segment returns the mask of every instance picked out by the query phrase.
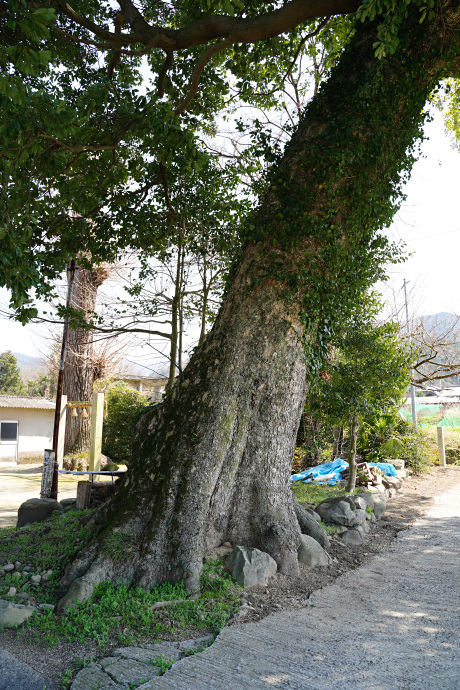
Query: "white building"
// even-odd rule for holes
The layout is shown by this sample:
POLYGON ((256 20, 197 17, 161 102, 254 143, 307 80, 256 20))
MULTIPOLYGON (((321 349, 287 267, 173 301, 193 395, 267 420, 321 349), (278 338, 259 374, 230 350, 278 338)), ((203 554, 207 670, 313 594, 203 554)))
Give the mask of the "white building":
POLYGON ((44 450, 52 447, 52 443, 55 409, 55 402, 47 398, 0 395, 0 464, 13 463, 30 459, 31 462, 42 461, 44 450))
POLYGON ((123 381, 127 386, 144 394, 151 402, 161 402, 165 391, 168 380, 166 377, 158 378, 135 375, 131 375, 120 376, 117 380, 123 381))

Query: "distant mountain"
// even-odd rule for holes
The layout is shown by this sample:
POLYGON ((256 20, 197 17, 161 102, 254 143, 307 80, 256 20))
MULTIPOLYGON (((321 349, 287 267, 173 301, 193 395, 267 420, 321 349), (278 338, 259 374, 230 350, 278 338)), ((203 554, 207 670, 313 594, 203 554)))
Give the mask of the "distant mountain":
POLYGON ((21 378, 26 381, 38 378, 41 375, 46 373, 46 367, 41 358, 28 355, 23 353, 13 352, 12 354, 16 357, 21 374, 21 378))

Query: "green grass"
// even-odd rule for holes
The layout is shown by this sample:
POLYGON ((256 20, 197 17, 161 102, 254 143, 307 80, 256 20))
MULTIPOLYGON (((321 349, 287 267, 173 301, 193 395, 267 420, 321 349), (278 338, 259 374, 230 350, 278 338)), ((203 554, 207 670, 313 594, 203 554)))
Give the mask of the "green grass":
MULTIPOLYGON (((295 497, 299 503, 308 503, 313 505, 317 505, 328 498, 348 495, 346 489, 341 486, 329 486, 326 484, 310 483, 306 484, 300 481, 296 482, 292 482, 291 487, 295 497)), ((359 489, 355 489, 354 493, 358 493, 359 489)))
POLYGON ((102 650, 110 643, 128 645, 161 639, 165 635, 193 630, 200 631, 211 630, 218 633, 239 605, 241 590, 223 570, 223 563, 217 560, 208 560, 204 566, 201 578, 201 590, 198 598, 191 597, 182 583, 175 584, 165 583, 150 590, 104 582, 97 586, 92 598, 71 608, 64 616, 58 617, 51 612, 29 619, 21 630, 28 630, 35 640, 54 647, 61 640, 80 642, 94 641, 102 650), (155 602, 181 599, 179 603, 163 608, 152 610, 155 602))
POLYGON ((332 536, 342 531, 340 526, 334 524, 328 525, 322 521, 320 521, 320 524, 327 533, 331 536, 332 536))
POLYGON ((13 562, 17 560, 24 565, 31 565, 30 575, 22 574, 19 580, 13 579, 11 573, 0 579, 0 598, 4 597, 10 586, 14 586, 18 591, 26 591, 34 595, 42 603, 55 603, 56 591, 60 578, 77 553, 87 542, 91 536, 91 532, 84 527, 83 522, 85 517, 89 511, 69 511, 63 514, 56 514, 47 521, 28 525, 19 529, 12 527, 0 529, 0 566, 9 561, 13 562), (33 586, 29 581, 31 575, 36 574, 45 570, 54 570, 49 582, 33 586))
MULTIPOLYGON (((50 610, 32 616, 17 630, 17 635, 26 642, 43 644, 52 647, 62 642, 79 642, 90 646, 97 645, 102 656, 108 645, 127 645, 156 642, 166 639, 194 636, 194 632, 219 632, 239 606, 242 589, 225 571, 223 562, 216 559, 207 559, 204 564, 200 580, 200 595, 190 595, 182 582, 177 584, 165 583, 150 590, 104 582, 98 585, 90 601, 77 604, 61 617, 50 610), (155 602, 176 600, 177 604, 153 610, 155 602)), ((20 529, 8 528, 0 530, 0 565, 18 560, 24 565, 31 565, 30 574, 21 575, 20 580, 13 580, 10 573, 0 580, 0 598, 4 598, 10 586, 15 586, 18 592, 28 591, 39 603, 56 604, 60 594, 58 583, 66 568, 91 537, 92 532, 84 527, 89 510, 78 512, 72 510, 54 516, 46 522, 33 524, 20 529), (30 575, 49 569, 54 571, 49 582, 34 586, 29 582, 30 575)), ((61 675, 61 684, 67 688, 78 670, 89 662, 74 660, 72 668, 61 675)), ((159 656, 155 661, 163 674, 170 666, 171 660, 159 656)), ((11 597, 13 601, 21 601, 16 597, 11 597)))

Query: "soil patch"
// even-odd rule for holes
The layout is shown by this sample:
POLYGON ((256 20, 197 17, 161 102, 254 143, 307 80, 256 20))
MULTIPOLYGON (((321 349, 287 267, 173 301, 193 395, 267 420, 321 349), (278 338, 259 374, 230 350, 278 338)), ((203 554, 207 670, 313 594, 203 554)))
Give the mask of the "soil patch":
MULTIPOLYGON (((301 575, 295 578, 278 575, 266 589, 243 594, 251 608, 245 622, 259 620, 275 610, 300 608, 308 605, 311 593, 328 585, 345 572, 356 568, 390 545, 400 531, 405 530, 432 506, 435 498, 454 485, 460 483, 460 467, 452 466, 446 468, 435 468, 420 476, 408 478, 396 496, 389 500, 385 514, 373 527, 361 546, 344 546, 337 537, 332 539, 329 552, 335 560, 329 567, 310 569, 301 565, 301 575)), ((51 649, 31 639, 18 639, 16 630, 2 630, 0 634, 0 647, 6 650, 48 677, 59 687, 61 675, 72 666, 77 658, 87 661, 107 655, 116 644, 102 652, 95 644, 87 645, 64 642, 51 649)), ((163 639, 176 639, 173 633, 163 639)), ((200 634, 206 634, 204 629, 200 634)))

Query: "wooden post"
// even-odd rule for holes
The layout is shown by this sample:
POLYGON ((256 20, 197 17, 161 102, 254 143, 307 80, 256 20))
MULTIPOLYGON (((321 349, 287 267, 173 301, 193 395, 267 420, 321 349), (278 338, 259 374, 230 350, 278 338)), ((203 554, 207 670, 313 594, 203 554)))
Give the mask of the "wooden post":
POLYGON ((42 481, 41 485, 40 498, 50 498, 52 486, 55 461, 55 454, 54 450, 49 449, 45 449, 44 454, 44 458, 42 474, 42 481))
POLYGON ((61 401, 60 419, 58 431, 57 450, 57 454, 56 459, 59 469, 63 469, 64 443, 65 436, 66 418, 66 412, 67 396, 62 394, 61 401))
POLYGON ((91 491, 92 485, 91 481, 79 481, 77 487, 77 492, 75 508, 77 510, 82 510, 90 507, 91 491))
POLYGON ((96 393, 93 395, 92 416, 91 430, 90 451, 90 463, 89 467, 90 471, 99 471, 101 458, 102 434, 104 403, 104 393, 96 393))
POLYGON ((446 467, 445 449, 444 438, 444 427, 440 426, 437 426, 437 438, 439 455, 440 465, 442 467, 446 467))

